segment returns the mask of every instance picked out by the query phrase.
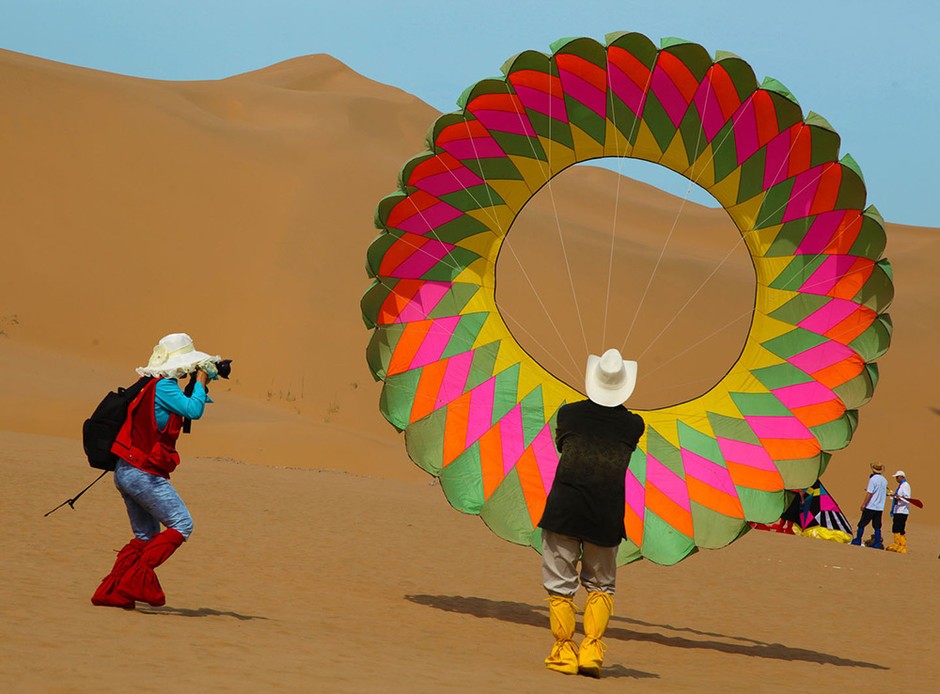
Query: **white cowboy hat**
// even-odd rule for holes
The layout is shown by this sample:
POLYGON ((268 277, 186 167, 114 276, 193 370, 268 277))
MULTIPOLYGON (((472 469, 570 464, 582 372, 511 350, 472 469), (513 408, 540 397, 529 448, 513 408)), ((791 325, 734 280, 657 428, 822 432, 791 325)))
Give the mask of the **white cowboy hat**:
POLYGON ((136 372, 141 376, 177 378, 192 372, 201 366, 210 362, 215 363, 221 361, 220 355, 214 356, 195 350, 193 340, 187 333, 174 333, 161 338, 153 350, 152 354, 146 367, 137 368, 136 372))
POLYGON ((635 388, 637 375, 637 361, 624 361, 618 349, 609 349, 601 356, 589 355, 587 361, 585 381, 587 395, 590 400, 601 405, 611 407, 622 405, 630 396, 635 388))
POLYGON ((893 474, 894 477, 906 477, 906 475, 904 471, 903 470, 899 470, 893 474))

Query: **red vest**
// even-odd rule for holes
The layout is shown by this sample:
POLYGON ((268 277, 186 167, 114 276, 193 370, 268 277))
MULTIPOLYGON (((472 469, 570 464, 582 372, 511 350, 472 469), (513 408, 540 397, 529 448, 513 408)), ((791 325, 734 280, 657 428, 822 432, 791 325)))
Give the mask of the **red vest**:
POLYGON ((113 453, 130 464, 146 472, 169 479, 170 475, 181 461, 175 447, 181 430, 183 419, 179 414, 170 413, 168 423, 163 430, 158 429, 155 417, 155 390, 158 379, 153 379, 138 395, 128 408, 128 416, 111 449, 113 453))

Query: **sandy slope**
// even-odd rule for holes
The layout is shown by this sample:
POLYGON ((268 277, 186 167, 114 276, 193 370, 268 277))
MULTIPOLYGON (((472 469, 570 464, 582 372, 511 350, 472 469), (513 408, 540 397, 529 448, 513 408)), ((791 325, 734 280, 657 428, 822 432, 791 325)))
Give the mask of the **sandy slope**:
MULTIPOLYGON (((375 203, 395 188, 398 169, 420 149, 434 110, 397 89, 369 81, 327 56, 309 56, 217 82, 168 83, 99 73, 0 51, 2 269, 0 277, 0 475, 3 482, 0 601, 3 608, 0 682, 21 690, 91 690, 141 686, 137 663, 171 663, 167 677, 183 690, 314 689, 329 691, 547 690, 630 685, 670 691, 730 686, 781 692, 821 676, 834 691, 864 685, 918 688, 938 675, 928 653, 937 616, 934 575, 940 542, 940 478, 929 460, 938 443, 935 348, 938 336, 938 230, 889 225, 888 255, 896 271, 895 344, 880 364, 882 379, 851 446, 834 457, 824 481, 854 521, 870 459, 907 468, 915 493, 929 504, 912 518, 911 555, 904 557, 755 533, 725 551, 700 555, 669 570, 642 563, 624 570, 610 652, 611 678, 598 684, 561 679, 541 671, 548 636, 534 553, 498 542, 479 520, 454 513, 428 478, 407 460, 401 439, 377 412, 378 391, 362 358, 368 335, 359 318, 358 299, 368 285, 363 266, 375 203), (115 492, 99 485, 78 506, 43 520, 41 514, 92 479, 77 442, 80 424, 107 389, 129 382, 159 336, 180 329, 195 335, 198 348, 236 358, 233 381, 212 387, 217 403, 181 444, 185 465, 175 477, 197 519, 195 539, 164 568, 171 608, 137 614, 92 609, 85 600, 128 532, 115 492), (900 596, 912 618, 905 626, 886 614, 900 596), (884 621, 875 632, 862 606, 874 602, 884 621)), ((694 395, 718 379, 737 354, 744 334, 734 319, 750 307, 752 271, 723 212, 698 207, 600 169, 567 171, 525 208, 500 261, 499 301, 522 344, 575 384, 584 354, 620 340, 644 364, 636 404, 649 407, 694 395), (535 297, 547 304, 563 329, 556 335, 535 297), (612 229, 615 235, 611 280, 606 279, 612 229), (601 308, 610 297, 607 327, 601 308)))
POLYGON ((197 520, 193 537, 160 571, 169 605, 132 612, 90 606, 88 597, 127 534, 116 492, 103 482, 79 501, 74 511, 66 507, 45 519, 41 515, 91 478, 71 440, 0 432, 0 471, 7 493, 0 510, 3 533, 0 568, 0 642, 4 643, 0 685, 5 691, 253 691, 395 692, 482 691, 729 691, 786 692, 810 686, 827 691, 888 690, 927 692, 940 675, 933 650, 940 608, 935 587, 939 534, 935 528, 913 527, 907 556, 755 531, 727 549, 700 553, 670 569, 643 562, 621 569, 604 680, 591 681, 549 673, 541 666, 551 642, 535 552, 496 540, 479 520, 450 510, 439 488, 426 482, 393 481, 320 470, 243 465, 229 460, 189 457, 175 479, 197 520))

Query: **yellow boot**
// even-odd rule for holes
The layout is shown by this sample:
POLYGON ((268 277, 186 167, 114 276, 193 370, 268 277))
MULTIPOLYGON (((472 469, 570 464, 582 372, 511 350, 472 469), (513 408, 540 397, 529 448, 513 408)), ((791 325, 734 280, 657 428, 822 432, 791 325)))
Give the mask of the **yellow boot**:
POLYGON ((596 677, 600 677, 606 647, 601 640, 606 630, 612 611, 613 600, 610 594, 602 592, 590 592, 584 607, 584 617, 583 622, 585 637, 581 644, 578 657, 578 667, 581 674, 596 677))
POLYGON ((907 554, 906 542, 906 535, 902 534, 899 537, 899 549, 896 551, 903 554, 907 554))
POLYGON ((885 548, 887 551, 900 552, 901 550, 901 544, 900 540, 903 536, 897 533, 893 533, 894 540, 890 545, 885 548))
POLYGON ((572 639, 575 628, 575 606, 572 598, 552 594, 549 598, 549 614, 551 631, 556 640, 549 657, 545 661, 545 665, 550 669, 567 674, 578 674, 578 658, 576 646, 572 639))

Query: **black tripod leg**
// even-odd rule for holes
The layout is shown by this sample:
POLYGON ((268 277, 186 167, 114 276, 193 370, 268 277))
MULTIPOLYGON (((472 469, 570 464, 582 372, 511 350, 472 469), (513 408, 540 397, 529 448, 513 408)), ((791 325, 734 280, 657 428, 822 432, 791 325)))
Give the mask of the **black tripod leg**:
POLYGON ((109 470, 105 470, 92 482, 82 490, 74 497, 66 500, 56 507, 45 514, 44 517, 48 517, 49 515, 67 504, 74 510, 74 505, 80 497, 109 472, 109 470))

